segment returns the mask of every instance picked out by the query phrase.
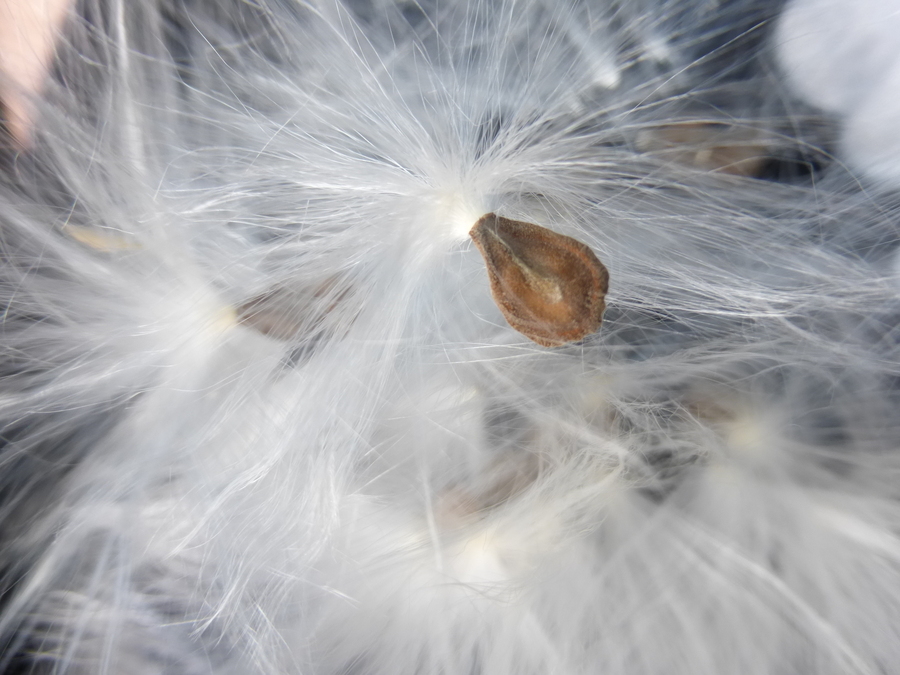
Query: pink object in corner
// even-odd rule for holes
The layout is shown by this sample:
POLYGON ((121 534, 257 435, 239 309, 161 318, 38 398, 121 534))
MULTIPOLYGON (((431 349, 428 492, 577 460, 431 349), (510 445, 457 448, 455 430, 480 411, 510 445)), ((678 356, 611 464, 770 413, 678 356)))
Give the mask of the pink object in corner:
POLYGON ((70 4, 70 0, 0 0, 0 79, 0 94, 10 134, 20 146, 26 147, 30 140, 32 108, 29 98, 40 91, 54 50, 54 38, 70 4))

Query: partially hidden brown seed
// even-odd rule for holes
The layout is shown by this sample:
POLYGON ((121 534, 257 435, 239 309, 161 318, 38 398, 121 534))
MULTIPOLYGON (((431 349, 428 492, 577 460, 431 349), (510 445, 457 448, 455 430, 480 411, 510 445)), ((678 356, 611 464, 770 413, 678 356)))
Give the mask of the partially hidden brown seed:
POLYGON ((684 121, 648 128, 639 133, 636 139, 637 148, 641 151, 678 164, 700 170, 746 177, 758 177, 762 175, 770 159, 774 157, 777 150, 777 143, 765 135, 762 130, 719 122, 697 121, 684 121))
POLYGON ((599 329, 605 307, 604 299, 608 289, 608 271, 588 246, 572 238, 531 223, 512 220, 489 213, 479 219, 469 233, 485 260, 493 298, 511 326, 534 342, 546 347, 561 346, 581 339, 599 329))
POLYGON ((352 290, 337 278, 331 278, 314 288, 304 289, 276 288, 246 302, 236 308, 237 317, 239 322, 277 340, 294 341, 336 335, 342 328, 346 332, 347 313, 337 310, 351 301, 352 290))

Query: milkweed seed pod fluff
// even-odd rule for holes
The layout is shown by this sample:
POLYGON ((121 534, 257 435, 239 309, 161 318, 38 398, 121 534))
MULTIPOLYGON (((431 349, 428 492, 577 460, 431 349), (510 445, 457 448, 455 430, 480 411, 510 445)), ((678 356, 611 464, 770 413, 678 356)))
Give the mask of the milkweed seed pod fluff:
POLYGON ((70 10, 26 150, 7 151, 0 175, 2 346, 0 517, 2 671, 11 673, 232 675, 870 674, 900 671, 900 574, 898 286, 894 263, 900 206, 889 185, 869 183, 864 161, 845 162, 846 125, 794 82, 802 75, 781 49, 797 32, 780 28, 781 5, 760 0, 458 0, 454 2, 387 0, 82 0, 70 10))

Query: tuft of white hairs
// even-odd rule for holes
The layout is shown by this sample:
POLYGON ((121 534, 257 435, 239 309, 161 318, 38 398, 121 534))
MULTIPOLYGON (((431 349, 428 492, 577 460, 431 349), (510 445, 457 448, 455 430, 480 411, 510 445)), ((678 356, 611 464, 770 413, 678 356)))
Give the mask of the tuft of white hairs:
POLYGON ((228 675, 877 674, 897 672, 900 661, 899 296, 894 268, 900 203, 888 189, 873 190, 821 101, 793 81, 777 6, 763 0, 309 0, 81 0, 66 27, 30 151, 9 156, 0 174, 0 337, 2 668, 11 673, 228 675), (490 211, 573 236, 591 247, 611 272, 606 316, 599 333, 566 348, 541 348, 510 328, 492 299, 484 263, 466 232, 490 211))

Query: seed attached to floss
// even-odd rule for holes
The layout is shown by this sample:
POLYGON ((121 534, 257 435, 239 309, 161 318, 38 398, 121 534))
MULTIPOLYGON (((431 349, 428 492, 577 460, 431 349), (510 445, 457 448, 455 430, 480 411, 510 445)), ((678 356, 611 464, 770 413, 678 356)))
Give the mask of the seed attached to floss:
POLYGON ((577 341, 599 329, 605 307, 604 299, 608 289, 608 271, 588 246, 572 238, 531 223, 512 220, 490 213, 481 217, 469 233, 485 260, 493 298, 506 319, 513 328, 541 346, 554 347, 577 341))

